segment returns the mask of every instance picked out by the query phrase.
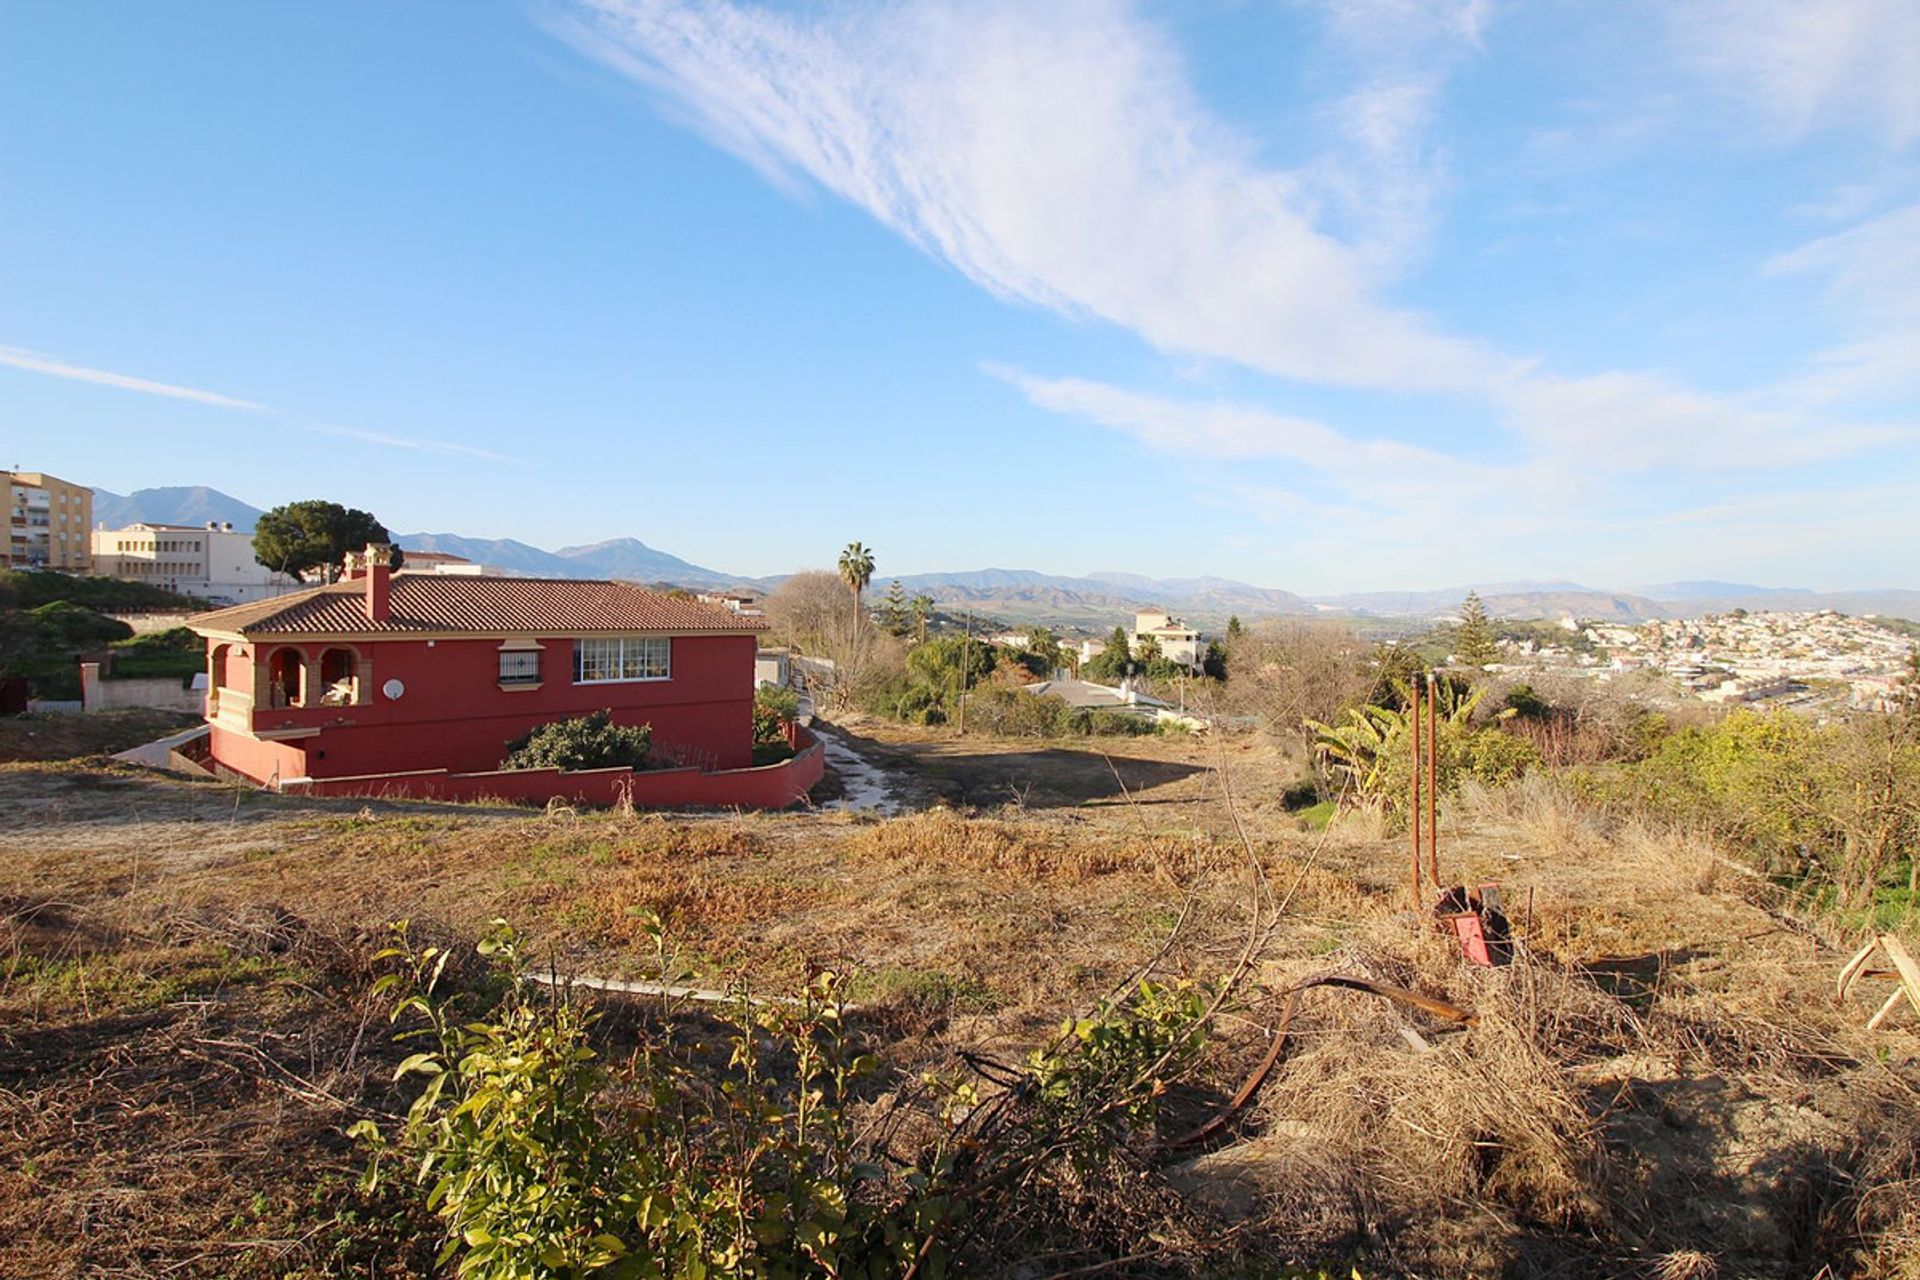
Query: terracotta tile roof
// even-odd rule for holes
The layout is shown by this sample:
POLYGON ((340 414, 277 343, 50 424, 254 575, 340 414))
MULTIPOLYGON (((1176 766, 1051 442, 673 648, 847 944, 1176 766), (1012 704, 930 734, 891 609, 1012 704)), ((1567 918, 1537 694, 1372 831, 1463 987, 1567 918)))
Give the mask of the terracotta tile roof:
POLYGON ((764 624, 719 606, 703 604, 616 582, 397 573, 391 578, 390 618, 382 623, 371 622, 366 613, 364 580, 349 580, 195 616, 192 629, 252 635, 386 635, 464 633, 486 634, 662 631, 685 632, 740 632, 765 630, 764 624))

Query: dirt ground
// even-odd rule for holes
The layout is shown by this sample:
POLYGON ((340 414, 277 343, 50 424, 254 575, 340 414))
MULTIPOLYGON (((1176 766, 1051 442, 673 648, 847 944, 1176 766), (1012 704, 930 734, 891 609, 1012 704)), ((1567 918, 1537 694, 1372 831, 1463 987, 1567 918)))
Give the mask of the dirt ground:
POLYGON ((197 722, 198 716, 161 710, 132 708, 87 714, 46 714, 0 717, 0 763, 39 760, 56 760, 95 754, 111 754, 153 741, 197 722))
MULTIPOLYGON (((494 916, 513 919, 560 971, 609 978, 655 977, 640 916, 660 911, 676 946, 674 977, 778 991, 821 964, 852 970, 864 1024, 903 1079, 965 1047, 1017 1051, 1167 946, 1163 968, 1204 978, 1225 971, 1247 936, 1251 867, 1279 916, 1260 958, 1265 991, 1331 970, 1411 987, 1476 1011, 1470 1032, 1352 993, 1304 996, 1286 1057, 1226 1143, 1155 1171, 1222 1254, 1189 1257, 1123 1234, 1063 1249, 1056 1270, 1100 1266, 1104 1275, 1275 1274, 1283 1262, 1356 1264, 1365 1275, 1920 1275, 1915 1191, 1918 1018, 1869 1036, 1866 1007, 1840 1007, 1831 990, 1843 953, 1770 909, 1765 895, 1703 848, 1670 835, 1603 824, 1539 786, 1467 798, 1445 817, 1445 878, 1501 884, 1522 947, 1513 966, 1474 970, 1406 904, 1404 840, 1357 818, 1315 834, 1279 802, 1287 771, 1258 740, 1111 739, 1087 750, 850 725, 846 740, 886 771, 907 812, 654 815, 302 800, 89 762, 0 765, 0 1275, 430 1275, 429 1227, 405 1201, 360 1195, 344 1126, 400 1106, 366 958, 400 917, 437 936, 470 940, 494 916)), ((1225 1021, 1212 1072, 1228 1088, 1264 1046, 1279 1003, 1257 989, 1225 1021)))

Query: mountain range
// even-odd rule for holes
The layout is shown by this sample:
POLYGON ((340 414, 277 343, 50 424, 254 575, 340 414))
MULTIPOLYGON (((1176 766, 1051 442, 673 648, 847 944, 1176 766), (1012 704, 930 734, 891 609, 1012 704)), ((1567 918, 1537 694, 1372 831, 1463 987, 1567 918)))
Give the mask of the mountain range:
MULTIPOLYGON (((1221 628, 1229 616, 1340 616, 1383 619, 1432 618, 1454 614, 1469 590, 1476 591, 1494 616, 1518 618, 1577 618, 1621 622, 1694 616, 1736 608, 1787 610, 1833 609, 1853 615, 1878 614, 1920 621, 1920 591, 1900 589, 1828 592, 1709 580, 1667 582, 1622 590, 1594 589, 1572 581, 1532 581, 1460 585, 1441 589, 1361 592, 1312 597, 1209 576, 1163 580, 1114 570, 1075 577, 1028 570, 991 568, 972 571, 900 575, 899 582, 908 596, 925 593, 950 611, 966 608, 1003 620, 1105 629, 1140 607, 1164 607, 1203 627, 1221 628)), ((574 578, 615 578, 696 588, 771 590, 782 576, 755 578, 706 568, 628 537, 550 551, 516 540, 421 532, 395 535, 401 548, 458 555, 514 574, 574 578)), ((125 496, 95 489, 95 520, 114 528, 137 522, 189 524, 230 521, 237 530, 252 530, 261 510, 205 485, 141 489, 125 496)), ((875 581, 875 591, 885 591, 893 578, 875 581)))

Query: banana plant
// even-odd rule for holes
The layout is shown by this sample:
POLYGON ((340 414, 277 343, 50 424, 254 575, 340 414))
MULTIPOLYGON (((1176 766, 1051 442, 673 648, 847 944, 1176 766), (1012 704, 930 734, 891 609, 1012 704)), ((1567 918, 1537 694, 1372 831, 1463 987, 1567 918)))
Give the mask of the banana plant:
MULTIPOLYGON (((1398 753, 1407 733, 1408 712, 1398 707, 1368 704, 1345 709, 1344 720, 1334 726, 1308 718, 1304 724, 1315 732, 1314 748, 1332 771, 1344 779, 1365 804, 1377 803, 1381 797, 1389 763, 1398 753)), ((1468 690, 1444 679, 1435 683, 1441 732, 1465 733, 1486 690, 1468 690)), ((1404 707, 1413 706, 1411 688, 1404 683, 1394 682, 1404 707)), ((1509 710, 1500 713, 1499 719, 1514 714, 1509 710)))

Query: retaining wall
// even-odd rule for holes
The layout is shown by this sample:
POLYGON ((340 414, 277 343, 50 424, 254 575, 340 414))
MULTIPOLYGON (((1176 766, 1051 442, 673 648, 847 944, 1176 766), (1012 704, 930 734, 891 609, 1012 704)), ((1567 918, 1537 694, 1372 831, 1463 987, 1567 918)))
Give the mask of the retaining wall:
POLYGON ((627 801, 638 807, 673 808, 783 808, 802 800, 824 775, 825 759, 821 746, 805 728, 789 726, 788 736, 797 753, 787 761, 756 768, 709 771, 693 768, 635 771, 627 767, 571 772, 554 769, 510 770, 458 773, 440 769, 340 777, 286 779, 279 784, 283 792, 324 796, 399 797, 451 801, 499 800, 516 803, 544 804, 555 799, 588 805, 610 806, 627 801))

